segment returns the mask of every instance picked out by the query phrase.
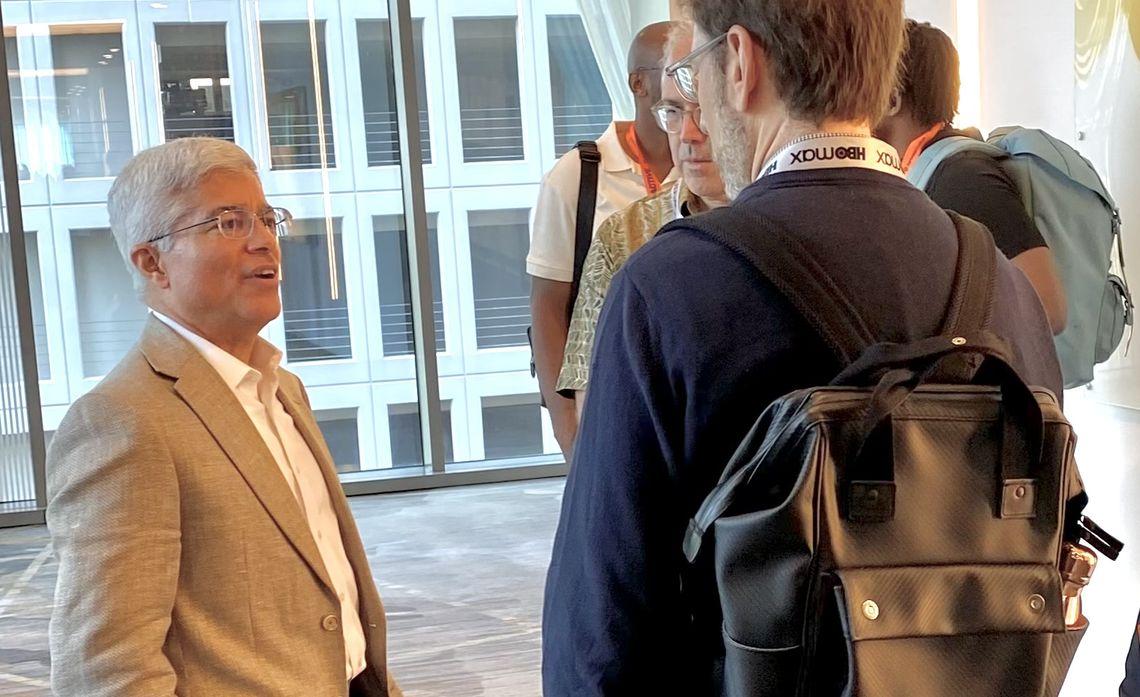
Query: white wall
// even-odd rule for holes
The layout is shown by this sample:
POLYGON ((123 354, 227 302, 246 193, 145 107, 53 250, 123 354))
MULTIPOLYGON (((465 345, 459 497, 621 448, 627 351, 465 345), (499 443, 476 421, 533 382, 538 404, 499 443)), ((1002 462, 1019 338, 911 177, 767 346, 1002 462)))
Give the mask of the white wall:
POLYGON ((629 0, 631 13, 632 25, 635 31, 651 23, 668 20, 670 13, 670 0, 629 0))
POLYGON ((981 5, 982 85, 982 128, 987 131, 998 126, 1017 124, 1041 128, 1075 145, 1074 104, 1075 11, 1072 0, 979 0, 981 5))
MULTIPOLYGON (((980 96, 981 101, 980 122, 976 125, 986 132, 1000 126, 1016 124, 1043 128, 1070 143, 1075 142, 1073 65, 1075 50, 1074 8, 1071 0, 974 0, 979 6, 980 59, 981 71, 980 96)), ((907 16, 936 25, 958 42, 958 0, 906 0, 907 16)))
POLYGON ((956 38, 956 0, 907 0, 905 4, 907 16, 916 20, 928 22, 946 32, 952 38, 956 38))

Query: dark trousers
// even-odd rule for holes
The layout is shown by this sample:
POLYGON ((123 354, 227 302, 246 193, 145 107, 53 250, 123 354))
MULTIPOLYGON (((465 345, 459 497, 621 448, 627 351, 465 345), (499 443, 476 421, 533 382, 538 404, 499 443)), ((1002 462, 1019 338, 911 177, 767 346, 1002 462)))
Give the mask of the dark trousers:
POLYGON ((1126 674, 1120 689, 1120 697, 1140 697, 1140 617, 1138 617, 1137 625, 1133 632, 1132 637, 1131 647, 1126 660, 1126 674))

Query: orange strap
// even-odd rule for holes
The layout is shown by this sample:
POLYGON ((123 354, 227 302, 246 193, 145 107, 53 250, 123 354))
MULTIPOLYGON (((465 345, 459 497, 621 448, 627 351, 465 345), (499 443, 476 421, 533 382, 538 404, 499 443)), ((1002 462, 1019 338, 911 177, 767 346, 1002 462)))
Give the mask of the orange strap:
POLYGON ((661 183, 653 173, 636 134, 636 129, 632 124, 625 132, 624 138, 627 152, 638 166, 642 174, 644 187, 648 195, 656 194, 661 189, 661 183))
POLYGON ((925 149, 942 130, 946 128, 948 124, 944 123, 939 123, 929 129, 910 143, 903 158, 902 169, 905 174, 915 163, 925 149))

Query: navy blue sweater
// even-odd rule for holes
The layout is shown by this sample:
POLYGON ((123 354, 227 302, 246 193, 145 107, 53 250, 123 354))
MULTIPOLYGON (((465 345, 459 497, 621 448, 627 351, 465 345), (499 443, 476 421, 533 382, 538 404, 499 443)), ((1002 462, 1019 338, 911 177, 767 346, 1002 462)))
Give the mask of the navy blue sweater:
MULTIPOLYGON (((680 223, 662 233, 632 257, 614 279, 598 327, 591 380, 547 579, 543 628, 543 680, 545 697, 607 695, 714 695, 722 650, 717 600, 709 569, 704 569, 682 598, 679 579, 685 563, 680 549, 686 524, 715 484, 728 459, 759 415, 773 400, 795 389, 829 383, 841 366, 778 291, 734 253, 680 223)), ((882 341, 907 341, 934 335, 944 315, 954 275, 958 241, 951 221, 926 195, 899 178, 870 170, 838 169, 774 174, 752 185, 733 203, 770 217, 796 235, 855 305, 871 331, 882 341)), ((1025 276, 1000 257, 993 329, 1012 343, 1023 378, 1061 394, 1061 376, 1044 310, 1025 276)))

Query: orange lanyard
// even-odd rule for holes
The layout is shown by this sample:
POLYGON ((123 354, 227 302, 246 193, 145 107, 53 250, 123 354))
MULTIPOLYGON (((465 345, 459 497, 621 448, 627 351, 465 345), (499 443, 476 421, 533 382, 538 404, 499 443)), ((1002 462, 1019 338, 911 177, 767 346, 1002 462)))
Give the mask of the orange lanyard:
POLYGON ((648 195, 656 194, 661 189, 661 183, 653 173, 642 148, 638 140, 635 127, 629 126, 625 136, 627 150, 641 171, 644 187, 648 195))
POLYGON ((923 134, 911 142, 907 149, 902 161, 902 169, 904 173, 908 171, 918 159, 926 148, 931 142, 943 129, 947 127, 947 123, 939 123, 923 134))

